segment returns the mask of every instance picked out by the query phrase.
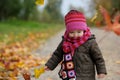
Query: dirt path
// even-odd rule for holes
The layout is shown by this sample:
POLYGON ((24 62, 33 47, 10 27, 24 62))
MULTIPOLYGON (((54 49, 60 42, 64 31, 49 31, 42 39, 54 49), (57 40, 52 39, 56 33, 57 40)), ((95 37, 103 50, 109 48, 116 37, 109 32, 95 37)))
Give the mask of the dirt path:
MULTIPOLYGON (((97 41, 98 42, 100 47, 103 54, 103 56, 105 59, 107 68, 108 74, 104 79, 96 79, 99 80, 120 80, 120 74, 118 76, 117 72, 119 71, 120 72, 120 64, 117 64, 116 61, 120 61, 120 36, 118 36, 111 32, 107 33, 104 32, 106 31, 96 29, 92 29, 92 33, 94 33, 96 35, 97 41), (107 35, 102 41, 101 39, 106 33, 107 35)), ((62 30, 61 32, 54 36, 46 42, 46 43, 43 47, 45 48, 41 48, 37 50, 36 49, 36 53, 40 55, 40 57, 46 57, 50 55, 54 51, 61 40, 61 36, 62 36, 64 32, 62 30)), ((60 64, 56 69, 52 71, 46 72, 39 77, 39 79, 36 79, 39 80, 60 80, 57 73, 58 73, 58 71, 60 67, 60 64)), ((32 80, 36 80, 33 77, 32 80)), ((20 80, 22 80, 21 78, 20 80)))

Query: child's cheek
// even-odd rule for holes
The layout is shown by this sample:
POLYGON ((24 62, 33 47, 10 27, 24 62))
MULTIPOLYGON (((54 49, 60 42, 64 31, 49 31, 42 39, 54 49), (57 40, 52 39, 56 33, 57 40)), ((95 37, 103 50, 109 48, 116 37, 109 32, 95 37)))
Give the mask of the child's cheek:
POLYGON ((79 33, 79 37, 82 37, 83 35, 83 33, 79 33))
POLYGON ((67 35, 71 38, 75 37, 71 34, 67 35))

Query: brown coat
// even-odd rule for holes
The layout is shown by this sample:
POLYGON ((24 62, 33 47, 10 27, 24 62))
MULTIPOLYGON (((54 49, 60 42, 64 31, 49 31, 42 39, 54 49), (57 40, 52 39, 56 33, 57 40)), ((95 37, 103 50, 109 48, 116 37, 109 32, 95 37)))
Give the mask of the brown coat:
MULTIPOLYGON (((103 73, 104 74, 108 73, 106 71, 105 63, 102 55, 97 43, 96 43, 94 35, 92 35, 88 40, 87 42, 80 46, 75 50, 75 53, 73 57, 73 61, 75 66, 76 78, 76 80, 95 80, 95 66, 96 68, 97 74, 103 73)), ((45 65, 49 67, 52 70, 62 61, 64 52, 63 53, 62 46, 62 42, 64 41, 62 41, 57 48, 51 57, 45 65)))

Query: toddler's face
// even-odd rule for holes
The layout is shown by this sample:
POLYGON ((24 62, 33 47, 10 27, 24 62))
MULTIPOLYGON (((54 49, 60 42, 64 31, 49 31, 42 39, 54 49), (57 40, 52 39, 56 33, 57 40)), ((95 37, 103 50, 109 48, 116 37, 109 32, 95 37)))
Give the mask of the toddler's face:
POLYGON ((76 30, 69 32, 68 36, 71 38, 77 39, 78 37, 82 37, 84 33, 84 31, 82 30, 76 30))

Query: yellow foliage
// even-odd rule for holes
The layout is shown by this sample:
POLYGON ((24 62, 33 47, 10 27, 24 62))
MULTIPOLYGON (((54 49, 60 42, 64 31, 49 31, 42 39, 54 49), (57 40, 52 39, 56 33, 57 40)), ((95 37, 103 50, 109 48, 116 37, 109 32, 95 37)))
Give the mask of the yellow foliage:
POLYGON ((36 5, 44 5, 44 0, 36 0, 35 4, 36 2, 36 5))
POLYGON ((44 67, 39 68, 41 69, 34 69, 35 78, 39 78, 40 75, 45 72, 44 67))

